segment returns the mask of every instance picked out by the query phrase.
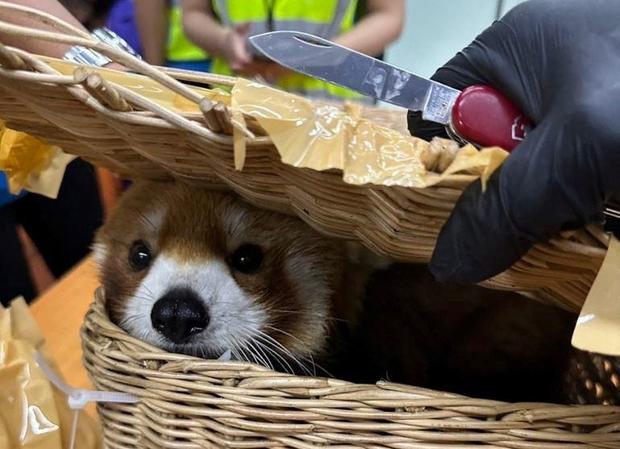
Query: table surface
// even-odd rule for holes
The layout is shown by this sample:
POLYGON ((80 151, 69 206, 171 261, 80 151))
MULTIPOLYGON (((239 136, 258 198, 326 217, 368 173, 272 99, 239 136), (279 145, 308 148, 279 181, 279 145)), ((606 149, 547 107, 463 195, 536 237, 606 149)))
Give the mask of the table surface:
POLYGON ((82 364, 82 353, 79 332, 86 312, 94 297, 94 292, 98 284, 95 264, 91 257, 87 257, 45 292, 38 297, 31 306, 31 310, 41 329, 46 339, 47 346, 66 381, 70 385, 77 388, 92 388, 85 369, 82 364))

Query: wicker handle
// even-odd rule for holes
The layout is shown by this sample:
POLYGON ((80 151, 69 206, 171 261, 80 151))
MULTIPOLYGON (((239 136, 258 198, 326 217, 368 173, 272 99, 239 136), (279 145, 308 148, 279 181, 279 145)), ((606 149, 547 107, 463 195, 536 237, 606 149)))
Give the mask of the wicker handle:
MULTIPOLYGON (((49 26, 58 32, 30 28, 5 22, 0 20, 0 33, 67 44, 84 46, 100 52, 112 60, 140 74, 154 80, 166 88, 197 105, 197 109, 203 111, 206 127, 198 124, 162 107, 116 83, 105 81, 100 77, 88 72, 86 68, 79 68, 72 79, 54 80, 63 84, 81 84, 90 95, 105 107, 120 112, 132 111, 131 102, 163 119, 168 123, 220 144, 235 144, 235 153, 241 153, 240 147, 245 147, 245 138, 254 139, 250 144, 268 144, 269 138, 263 136, 256 138, 255 134, 248 130, 243 120, 231 120, 231 115, 223 104, 218 104, 215 109, 219 125, 213 129, 213 113, 199 106, 207 99, 165 72, 170 72, 181 79, 196 78, 190 72, 164 69, 152 66, 128 53, 103 43, 79 29, 49 14, 28 7, 0 1, 0 10, 8 10, 22 14, 44 26, 49 26), (217 134, 223 130, 229 135, 217 134)), ((52 75, 60 75, 25 51, 0 45, 0 63, 13 70, 25 69, 27 64, 39 71, 52 75)), ((210 81, 228 85, 234 85, 234 78, 220 75, 210 76, 210 81)), ((84 101, 88 101, 80 91, 67 87, 70 92, 84 101)))
MULTIPOLYGON (((83 46, 98 51, 114 61, 132 70, 151 78, 185 98, 199 105, 203 97, 196 92, 164 72, 133 56, 128 53, 103 43, 86 33, 51 15, 35 9, 3 1, 0 1, 0 10, 8 10, 20 13, 31 19, 38 21, 43 25, 47 25, 64 33, 31 28, 13 24, 0 20, 0 32, 5 34, 43 40, 51 42, 83 46)), ((221 82, 233 85, 233 78, 222 77, 221 82)))

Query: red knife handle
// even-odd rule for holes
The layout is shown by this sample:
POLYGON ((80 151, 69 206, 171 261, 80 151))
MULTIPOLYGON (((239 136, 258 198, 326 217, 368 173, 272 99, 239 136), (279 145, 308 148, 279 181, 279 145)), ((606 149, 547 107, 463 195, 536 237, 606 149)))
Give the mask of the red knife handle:
POLYGON ((491 87, 477 85, 466 88, 457 98, 452 110, 450 128, 461 138, 482 147, 498 146, 508 151, 512 151, 525 137, 528 132, 533 128, 533 122, 522 114, 518 108, 502 94, 491 87))

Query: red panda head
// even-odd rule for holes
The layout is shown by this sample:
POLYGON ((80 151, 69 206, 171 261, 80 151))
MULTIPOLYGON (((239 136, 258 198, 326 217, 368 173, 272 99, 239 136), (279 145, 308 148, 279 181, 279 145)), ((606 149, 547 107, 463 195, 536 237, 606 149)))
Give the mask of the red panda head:
POLYGON ((235 196, 176 183, 140 182, 129 190, 110 219, 98 233, 94 248, 105 293, 107 311, 112 321, 134 336, 167 350, 206 357, 216 357, 229 350, 236 358, 264 364, 265 360, 308 357, 323 351, 333 319, 345 305, 343 292, 344 251, 342 243, 321 235, 297 218, 252 207, 235 196))

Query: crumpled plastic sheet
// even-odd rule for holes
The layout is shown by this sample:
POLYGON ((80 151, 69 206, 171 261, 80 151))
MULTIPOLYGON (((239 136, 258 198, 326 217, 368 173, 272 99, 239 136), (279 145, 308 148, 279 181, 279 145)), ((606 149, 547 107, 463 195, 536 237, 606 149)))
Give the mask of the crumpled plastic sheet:
POLYGON ((0 449, 68 449, 73 441, 73 448, 86 449, 95 449, 100 447, 100 436, 98 427, 89 416, 81 411, 78 421, 74 422, 76 412, 70 409, 65 394, 54 387, 36 361, 37 354, 45 359, 47 364, 54 366, 46 350, 43 337, 25 302, 21 298, 12 302, 9 308, 0 307, 0 449))
POLYGON ((0 120, 0 170, 6 174, 8 181, 9 191, 17 196, 23 189, 35 193, 56 199, 67 166, 76 156, 66 154, 58 147, 47 143, 26 133, 7 128, 4 122, 0 120))
POLYGON ((284 163, 294 166, 319 170, 342 169, 344 182, 357 185, 372 184, 422 188, 437 184, 449 175, 463 173, 479 176, 484 183, 509 154, 499 147, 479 149, 469 144, 460 149, 454 142, 437 140, 431 143, 423 140, 377 124, 370 120, 359 116, 359 111, 351 110, 330 104, 316 104, 302 97, 281 91, 258 83, 240 79, 233 88, 231 104, 233 111, 241 111, 245 116, 254 117, 270 136, 284 163))

